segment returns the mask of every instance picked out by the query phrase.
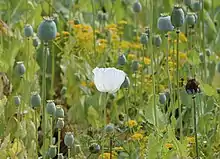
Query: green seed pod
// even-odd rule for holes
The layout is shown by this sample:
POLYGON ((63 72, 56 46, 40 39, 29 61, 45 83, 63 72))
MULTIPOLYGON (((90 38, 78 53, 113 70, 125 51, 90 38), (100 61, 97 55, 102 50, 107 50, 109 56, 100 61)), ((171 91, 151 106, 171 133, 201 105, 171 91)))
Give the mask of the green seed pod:
POLYGON ((53 145, 50 145, 48 152, 48 156, 51 158, 54 158, 57 154, 57 146, 53 145))
POLYGON ((64 127, 64 119, 62 118, 58 118, 56 126, 58 129, 63 129, 64 127))
POLYGON ((146 33, 142 33, 140 37, 140 42, 142 45, 146 45, 148 42, 148 35, 146 33))
POLYGON ((21 102, 20 96, 14 96, 14 102, 15 106, 19 106, 21 102))
POLYGON ((20 62, 16 62, 15 70, 17 75, 21 77, 23 76, 26 71, 26 69, 24 65, 23 61, 18 61, 20 62))
POLYGON ((67 147, 72 147, 74 143, 74 137, 72 133, 73 132, 66 132, 64 139, 64 142, 67 147))
POLYGON ((195 25, 196 24, 196 20, 195 13, 187 13, 186 18, 186 20, 185 20, 188 26, 189 25, 195 25))
POLYGON ((63 153, 59 153, 58 156, 58 158, 56 159, 64 159, 63 153))
POLYGON ((90 152, 94 154, 96 154, 100 152, 100 145, 96 143, 93 143, 89 148, 90 152))
POLYGON ((160 104, 165 104, 166 102, 166 97, 165 93, 160 93, 159 96, 159 100, 160 104))
POLYGON ((132 64, 132 71, 135 72, 138 70, 139 66, 139 62, 137 61, 133 61, 132 64))
POLYGON ((137 13, 141 12, 142 8, 142 7, 141 3, 137 0, 133 5, 133 7, 132 7, 134 12, 137 13))
POLYGON ((202 3, 199 2, 201 1, 195 1, 192 5, 193 11, 195 12, 199 12, 202 8, 202 3))
POLYGON ((40 41, 38 37, 34 37, 32 40, 32 44, 35 48, 39 46, 40 45, 40 41))
POLYGON ((107 134, 112 134, 114 131, 114 124, 111 123, 107 125, 106 124, 105 131, 107 134))
POLYGON ((56 113, 55 114, 56 118, 64 118, 64 111, 61 105, 60 105, 56 107, 56 113))
POLYGON ((108 14, 107 13, 103 13, 102 19, 103 21, 107 21, 108 19, 108 14))
POLYGON ((160 36, 161 35, 157 35, 153 36, 153 42, 152 40, 153 44, 154 45, 157 47, 160 47, 161 43, 162 45, 162 40, 160 36))
POLYGON ((52 116, 53 115, 55 115, 56 109, 56 108, 55 104, 53 100, 48 100, 47 102, 46 109, 48 114, 52 116))
POLYGON ((124 65, 125 65, 127 61, 125 55, 123 54, 119 56, 118 59, 118 65, 121 65, 119 66, 124 65))
POLYGON ((157 26, 159 30, 164 31, 166 32, 171 31, 175 28, 174 27, 171 22, 171 17, 167 15, 163 14, 158 18, 157 26))
POLYGON ((184 0, 184 4, 189 7, 191 6, 192 2, 192 0, 184 0))
POLYGON ((103 13, 100 9, 100 11, 98 11, 97 16, 98 21, 102 21, 103 17, 103 13))
POLYGON ((175 5, 172 11, 171 18, 171 22, 173 26, 177 28, 182 26, 184 23, 184 17, 185 19, 184 15, 185 17, 183 9, 179 6, 177 5, 175 5))
POLYGON ((130 85, 130 81, 128 77, 129 76, 126 76, 124 81, 121 86, 123 88, 128 88, 130 85))
POLYGON ((39 40, 45 41, 49 41, 55 39, 57 31, 57 28, 55 23, 52 18, 47 18, 49 17, 45 18, 44 19, 41 23, 38 28, 38 37, 41 39, 39 40))
POLYGON ((36 108, 41 106, 41 99, 40 95, 36 92, 34 92, 31 97, 31 104, 32 108, 36 108))
POLYGON ((24 33, 25 37, 31 37, 33 34, 33 29, 31 25, 27 24, 28 25, 25 25, 24 29, 24 33))

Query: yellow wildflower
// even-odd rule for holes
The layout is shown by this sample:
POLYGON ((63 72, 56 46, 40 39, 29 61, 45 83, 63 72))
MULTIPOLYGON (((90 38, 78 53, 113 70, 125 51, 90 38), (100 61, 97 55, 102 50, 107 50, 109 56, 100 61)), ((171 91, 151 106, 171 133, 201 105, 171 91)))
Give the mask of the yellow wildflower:
POLYGON ((128 49, 130 47, 130 43, 127 41, 123 41, 125 40, 121 41, 120 46, 122 49, 128 49))
POLYGON ((193 137, 187 137, 187 139, 186 139, 189 144, 194 144, 195 142, 195 138, 193 137))
POLYGON ((91 88, 95 86, 94 82, 90 82, 89 85, 90 89, 91 88))
POLYGON ((149 65, 151 61, 150 58, 146 57, 144 57, 144 63, 147 65, 149 65))
POLYGON ((117 28, 117 25, 115 24, 110 24, 105 27, 108 29, 117 28))
POLYGON ((119 37, 117 34, 112 34, 111 38, 113 42, 114 41, 119 41, 120 38, 119 37))
POLYGON ((70 34, 70 33, 66 31, 62 31, 62 35, 67 36, 71 35, 70 34))
POLYGON ((180 55, 180 60, 181 64, 185 63, 187 60, 187 54, 185 53, 180 52, 179 57, 180 55))
POLYGON ((180 41, 183 42, 187 42, 187 39, 184 33, 180 32, 179 37, 180 41))
POLYGON ((127 124, 128 124, 128 127, 133 128, 135 126, 137 126, 137 122, 134 120, 129 120, 127 124))
POLYGON ((169 143, 167 143, 166 142, 165 147, 170 150, 173 148, 173 144, 169 143))
POLYGON ((81 83, 81 87, 82 86, 86 87, 87 85, 88 84, 84 81, 82 81, 81 83))
POLYGON ((131 46, 132 49, 139 49, 143 46, 139 43, 132 43, 131 46))
POLYGON ((116 147, 112 148, 116 151, 120 151, 125 149, 124 148, 120 146, 121 147, 116 147))
POLYGON ((143 135, 140 133, 135 133, 135 134, 131 136, 131 139, 135 141, 135 140, 139 140, 143 139, 143 135))
POLYGON ((136 55, 132 53, 129 53, 128 56, 128 60, 132 60, 136 59, 136 55))
POLYGON ((122 20, 117 23, 120 25, 126 25, 128 22, 124 20, 122 20))
MULTIPOLYGON (((99 158, 97 159, 110 159, 110 153, 103 153, 105 154, 100 154, 99 158)), ((112 152, 112 159, 116 159, 117 158, 117 154, 114 152, 112 152)))
POLYGON ((107 40, 105 39, 99 39, 98 42, 102 44, 105 43, 103 44, 107 43, 107 40))

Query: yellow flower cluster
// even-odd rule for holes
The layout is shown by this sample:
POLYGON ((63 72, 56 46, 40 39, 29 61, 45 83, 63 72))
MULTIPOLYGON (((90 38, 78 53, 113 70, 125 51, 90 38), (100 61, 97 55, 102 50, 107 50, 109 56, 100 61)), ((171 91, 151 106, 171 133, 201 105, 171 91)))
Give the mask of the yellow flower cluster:
POLYGON ((134 133, 131 137, 132 140, 134 141, 138 141, 143 139, 145 137, 140 133, 134 133))
MULTIPOLYGON (((105 154, 100 154, 99 158, 97 159, 110 159, 111 158, 110 153, 103 153, 105 154)), ((117 153, 113 152, 112 153, 112 159, 117 159, 117 153)))
POLYGON ((129 128, 132 128, 138 125, 136 121, 134 120, 129 120, 127 124, 129 128))

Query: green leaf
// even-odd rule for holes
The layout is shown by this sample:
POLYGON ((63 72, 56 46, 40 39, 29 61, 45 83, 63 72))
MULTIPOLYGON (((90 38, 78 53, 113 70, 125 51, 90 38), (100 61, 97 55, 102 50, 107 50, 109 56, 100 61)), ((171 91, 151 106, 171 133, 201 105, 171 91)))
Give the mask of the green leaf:
POLYGON ((95 109, 91 106, 88 108, 88 114, 87 119, 90 124, 94 127, 98 127, 100 123, 100 120, 99 115, 95 109))

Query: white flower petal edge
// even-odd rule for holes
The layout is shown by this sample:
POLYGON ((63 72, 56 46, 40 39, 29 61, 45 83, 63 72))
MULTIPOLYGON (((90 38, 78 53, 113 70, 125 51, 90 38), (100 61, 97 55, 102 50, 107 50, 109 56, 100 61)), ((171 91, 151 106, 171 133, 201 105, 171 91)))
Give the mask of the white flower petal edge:
POLYGON ((126 75, 124 72, 115 68, 99 68, 97 67, 92 71, 94 75, 94 82, 96 87, 98 91, 103 92, 113 93, 117 92, 120 88, 125 79, 126 75))

